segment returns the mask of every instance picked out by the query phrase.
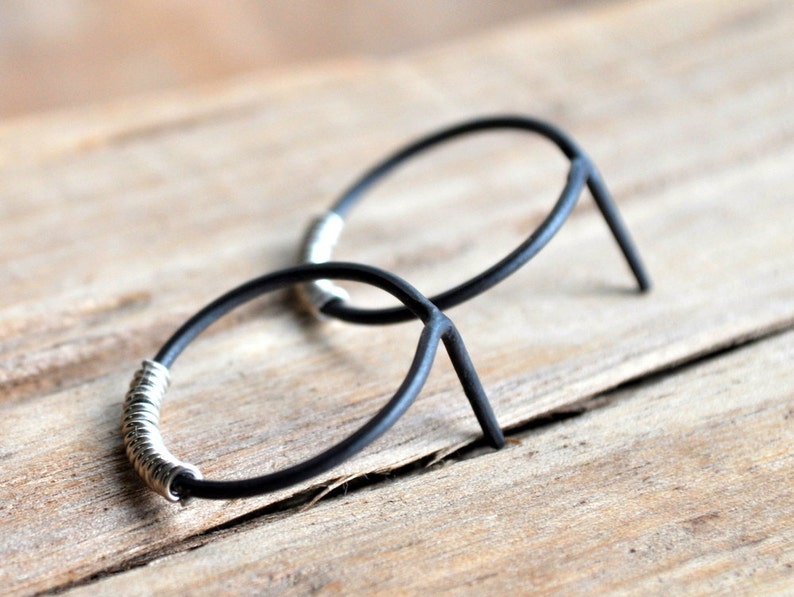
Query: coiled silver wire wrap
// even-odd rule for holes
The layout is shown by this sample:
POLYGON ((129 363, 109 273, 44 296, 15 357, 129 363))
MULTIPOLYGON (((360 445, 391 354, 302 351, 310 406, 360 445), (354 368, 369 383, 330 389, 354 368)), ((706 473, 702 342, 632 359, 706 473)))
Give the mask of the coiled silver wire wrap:
POLYGON ((162 436, 159 430, 160 406, 169 382, 169 369, 157 362, 145 359, 141 368, 135 374, 125 398, 121 427, 126 453, 135 470, 150 488, 172 502, 180 501, 180 497, 171 491, 171 485, 177 475, 185 474, 198 479, 202 478, 200 471, 193 465, 181 461, 171 454, 165 446, 162 436))
MULTIPOLYGON (((334 211, 329 211, 314 220, 302 242, 299 259, 301 263, 323 263, 330 260, 335 246, 340 236, 344 226, 344 219, 334 211)), ((298 289, 299 295, 304 303, 315 316, 322 317, 320 310, 327 303, 334 299, 349 300, 349 295, 345 290, 335 284, 330 280, 323 279, 301 284, 298 289)))

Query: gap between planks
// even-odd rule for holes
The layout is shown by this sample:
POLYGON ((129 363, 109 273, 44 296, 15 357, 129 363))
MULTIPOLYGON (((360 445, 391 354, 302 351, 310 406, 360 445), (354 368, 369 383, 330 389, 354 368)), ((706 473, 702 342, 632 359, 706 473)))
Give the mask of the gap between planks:
POLYGON ((449 458, 453 465, 430 468, 428 479, 418 479, 415 469, 389 483, 362 484, 350 492, 341 491, 311 512, 294 512, 294 517, 263 516, 207 540, 185 545, 181 553, 131 570, 88 580, 69 595, 108 593, 123 587, 134 593, 180 591, 210 594, 223 588, 277 594, 323 589, 331 593, 384 591, 488 594, 532 590, 543 594, 654 593, 700 594, 720 590, 765 592, 785 589, 794 580, 794 531, 790 483, 774 483, 776 469, 783 480, 794 471, 787 442, 794 438, 794 380, 788 363, 794 351, 794 332, 786 332, 733 347, 604 395, 595 410, 581 404, 588 415, 514 431, 515 449, 449 458), (403 548, 406 541, 425 546, 419 559, 414 548, 403 548), (690 407, 698 414, 695 418, 680 417, 679 410, 690 407), (520 468, 506 462, 528 458, 534 463, 520 468), (732 377, 728 392, 713 381, 732 377), (363 543, 373 546, 379 557, 360 551, 363 543), (752 366, 760 358, 770 366, 767 372, 752 366), (664 445, 681 457, 680 463, 663 451, 664 445), (763 494, 755 495, 754 479, 764 486, 763 494), (525 503, 517 488, 534 498, 525 503), (436 490, 451 498, 437 501, 436 490), (437 561, 455 569, 449 575, 437 561), (609 519, 624 521, 612 528, 609 519), (565 527, 564 537, 553 529, 565 527))
MULTIPOLYGON (((492 449, 484 445, 482 439, 447 449, 437 454, 431 454, 393 469, 387 469, 331 479, 322 487, 310 487, 283 500, 272 503, 189 537, 131 560, 44 592, 41 594, 61 594, 75 588, 88 587, 97 582, 149 565, 162 559, 197 549, 211 542, 222 540, 226 537, 249 531, 307 511, 321 501, 330 501, 419 475, 432 474, 436 468, 492 453, 492 449)), ((736 340, 727 345, 699 354, 629 380, 596 395, 588 397, 504 430, 508 444, 521 444, 521 439, 560 423, 612 404, 617 397, 626 400, 670 376, 684 376, 696 374, 698 369, 725 358, 738 351, 746 351, 756 346, 763 349, 765 343, 787 335, 792 337, 792 325, 736 340)))

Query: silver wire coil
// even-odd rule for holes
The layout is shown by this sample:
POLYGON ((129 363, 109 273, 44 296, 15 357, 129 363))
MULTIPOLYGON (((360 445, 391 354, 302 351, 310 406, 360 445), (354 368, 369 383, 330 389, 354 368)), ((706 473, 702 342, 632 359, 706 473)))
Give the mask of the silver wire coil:
POLYGON ((159 427, 161 403, 169 383, 169 369, 157 362, 145 359, 141 368, 135 374, 125 398, 121 427, 126 454, 137 473, 151 489, 173 502, 179 501, 180 497, 172 491, 171 486, 176 476, 184 473, 197 479, 203 478, 200 471, 193 465, 181 461, 171 454, 165 446, 159 427))
MULTIPOLYGON (((344 226, 344 219, 332 210, 315 219, 309 228, 302 242, 299 259, 301 263, 323 263, 330 260, 335 246, 340 236, 344 226)), ((330 280, 322 279, 301 284, 298 289, 298 293, 303 302, 314 315, 323 318, 320 311, 325 304, 335 299, 348 300, 349 294, 330 280)))

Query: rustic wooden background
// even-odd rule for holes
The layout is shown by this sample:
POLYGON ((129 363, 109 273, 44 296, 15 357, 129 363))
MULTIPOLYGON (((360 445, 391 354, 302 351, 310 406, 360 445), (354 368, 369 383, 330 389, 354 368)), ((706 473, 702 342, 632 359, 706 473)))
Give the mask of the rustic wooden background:
POLYGON ((342 58, 387 57, 510 22, 573 8, 583 0, 501 0, 497 3, 474 0, 335 0, 329 3, 322 0, 269 0, 222 2, 211 0, 170 1, 152 0, 60 0, 56 3, 25 0, 5 0, 0 7, 0 118, 48 109, 79 106, 149 91, 206 83, 255 70, 282 70, 317 61, 342 58))
MULTIPOLYGON (((794 9, 789 2, 646 1, 553 11, 395 57, 342 60, 249 75, 188 90, 141 96, 0 122, 0 389, 0 456, 0 594, 305 593, 782 594, 794 592, 794 194, 790 171, 794 158, 794 9), (440 356, 418 401, 388 434, 345 465, 300 486, 246 501, 170 504, 143 488, 123 455, 118 428, 122 397, 134 369, 194 310, 238 282, 292 263, 303 228, 366 164, 415 135, 471 115, 506 111, 542 115, 569 130, 597 161, 644 255, 656 286, 651 294, 640 295, 588 195, 562 231, 535 261, 485 296, 451 310, 511 443, 499 453, 477 447, 478 430, 446 357, 440 356)), ((388 397, 407 367, 419 326, 362 328, 296 315, 288 295, 273 295, 226 319, 188 349, 175 366, 163 414, 168 447, 215 479, 259 474, 301 459, 349 432, 388 397)), ((505 133, 459 143, 398 174, 353 213, 337 255, 393 269, 430 294, 465 278, 515 246, 543 216, 561 186, 566 164, 545 143, 505 133)), ((385 300, 360 288, 350 288, 358 302, 385 300)))

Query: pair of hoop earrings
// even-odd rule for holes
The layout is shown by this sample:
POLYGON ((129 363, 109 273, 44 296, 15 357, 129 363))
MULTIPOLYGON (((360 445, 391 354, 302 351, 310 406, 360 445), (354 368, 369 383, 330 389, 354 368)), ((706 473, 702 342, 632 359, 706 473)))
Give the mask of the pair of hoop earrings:
POLYGON ((288 487, 331 469, 363 449, 390 428, 412 403, 425 383, 440 343, 444 344, 487 442, 496 449, 503 447, 505 439, 461 337, 452 321, 442 312, 490 289, 534 257, 561 227, 587 185, 626 259, 642 292, 652 286, 638 252, 599 173, 591 160, 572 138, 552 124, 524 116, 501 116, 476 119, 446 128, 411 143, 374 166, 345 191, 328 212, 313 222, 301 247, 301 264, 256 278, 222 295, 184 323, 151 360, 146 360, 134 376, 125 399, 121 427, 127 456, 135 469, 149 487, 172 502, 190 498, 228 499, 254 496, 288 487), (304 298, 317 314, 359 324, 388 324, 418 318, 424 325, 415 355, 403 382, 388 402, 368 422, 344 440, 308 460, 276 472, 242 480, 219 481, 205 480, 196 466, 181 461, 169 452, 159 430, 160 407, 169 382, 169 368, 189 343, 214 322, 237 307, 264 294, 296 285, 304 298), (400 277, 373 266, 329 261, 349 210, 380 180, 413 157, 453 139, 478 132, 508 129, 535 133, 553 142, 571 162, 566 182, 550 214, 521 245, 486 271, 447 291, 428 298, 400 277), (383 309, 364 309, 350 305, 347 293, 333 282, 342 280, 370 284, 394 296, 402 306, 383 309))

